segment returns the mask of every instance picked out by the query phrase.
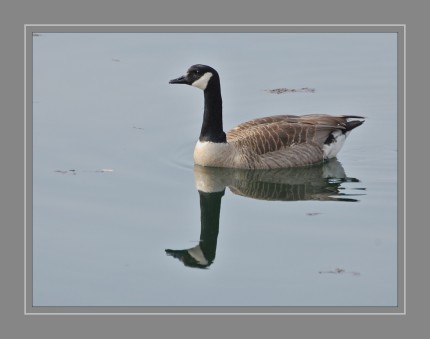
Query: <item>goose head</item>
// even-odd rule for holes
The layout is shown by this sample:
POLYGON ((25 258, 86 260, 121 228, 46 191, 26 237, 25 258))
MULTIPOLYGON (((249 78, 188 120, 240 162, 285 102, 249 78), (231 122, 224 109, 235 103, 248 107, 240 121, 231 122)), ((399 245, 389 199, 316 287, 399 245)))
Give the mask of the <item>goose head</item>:
POLYGON ((199 142, 226 143, 226 135, 223 130, 222 115, 222 106, 221 89, 219 76, 216 70, 209 66, 200 64, 192 65, 187 71, 186 74, 178 78, 169 81, 170 84, 185 84, 199 88, 204 91, 204 110, 202 127, 199 142))
POLYGON ((205 91, 205 90, 217 85, 219 86, 219 76, 216 70, 209 66, 200 64, 197 64, 190 67, 187 71, 185 75, 169 81, 170 84, 185 84, 193 86, 205 91))

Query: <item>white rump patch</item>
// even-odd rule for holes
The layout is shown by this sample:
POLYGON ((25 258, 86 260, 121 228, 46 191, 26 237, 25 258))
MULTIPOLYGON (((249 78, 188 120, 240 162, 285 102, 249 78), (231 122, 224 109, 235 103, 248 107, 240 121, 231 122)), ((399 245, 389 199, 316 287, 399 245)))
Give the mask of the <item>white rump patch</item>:
POLYGON ((210 79, 213 75, 211 72, 206 72, 204 75, 197 80, 192 83, 192 86, 199 88, 203 90, 205 90, 210 79))
POLYGON ((342 147, 346 139, 350 132, 351 131, 349 131, 344 134, 340 131, 333 131, 332 134, 335 140, 330 144, 328 145, 324 145, 323 148, 324 154, 324 158, 327 159, 334 158, 338 154, 342 147))

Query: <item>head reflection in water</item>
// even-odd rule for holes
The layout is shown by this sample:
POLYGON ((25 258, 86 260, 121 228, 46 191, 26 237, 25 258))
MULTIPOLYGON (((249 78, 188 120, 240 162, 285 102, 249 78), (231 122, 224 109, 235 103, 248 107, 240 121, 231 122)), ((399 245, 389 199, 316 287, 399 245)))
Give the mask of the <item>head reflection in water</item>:
POLYGON ((222 195, 224 195, 224 189, 220 192, 205 192, 199 191, 200 199, 201 223, 201 231, 199 244, 192 248, 185 250, 175 250, 167 249, 166 253, 182 261, 186 266, 200 268, 205 268, 211 265, 215 258, 219 225, 219 221, 222 195))

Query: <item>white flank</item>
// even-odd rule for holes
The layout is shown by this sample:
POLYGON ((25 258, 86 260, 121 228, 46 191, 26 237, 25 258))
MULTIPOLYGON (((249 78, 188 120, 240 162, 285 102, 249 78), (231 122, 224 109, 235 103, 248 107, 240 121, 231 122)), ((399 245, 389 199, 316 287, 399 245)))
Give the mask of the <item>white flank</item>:
POLYGON ((326 159, 334 158, 338 154, 342 147, 346 139, 350 132, 351 131, 349 131, 344 134, 340 131, 334 131, 332 133, 335 139, 331 144, 323 146, 324 156, 325 160, 326 159))
POLYGON ((205 90, 210 79, 213 75, 211 72, 206 72, 204 75, 197 80, 192 83, 192 86, 199 88, 203 90, 205 90))

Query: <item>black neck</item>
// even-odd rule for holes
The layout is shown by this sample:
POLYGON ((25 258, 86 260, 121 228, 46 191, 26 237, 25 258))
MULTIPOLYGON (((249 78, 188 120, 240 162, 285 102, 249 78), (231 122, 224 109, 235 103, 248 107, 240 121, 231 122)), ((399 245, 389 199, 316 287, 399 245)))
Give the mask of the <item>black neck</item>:
POLYGON ((222 115, 222 101, 219 80, 214 78, 208 85, 204 92, 204 111, 203 122, 201 132, 199 139, 201 141, 208 141, 218 143, 226 143, 226 136, 223 130, 222 115))

